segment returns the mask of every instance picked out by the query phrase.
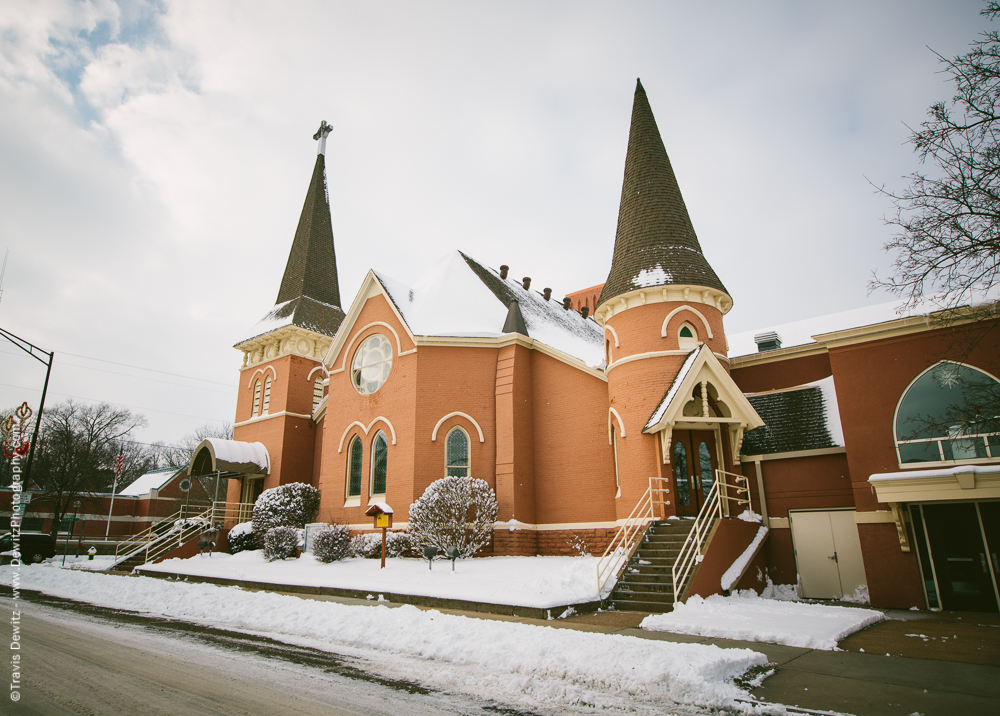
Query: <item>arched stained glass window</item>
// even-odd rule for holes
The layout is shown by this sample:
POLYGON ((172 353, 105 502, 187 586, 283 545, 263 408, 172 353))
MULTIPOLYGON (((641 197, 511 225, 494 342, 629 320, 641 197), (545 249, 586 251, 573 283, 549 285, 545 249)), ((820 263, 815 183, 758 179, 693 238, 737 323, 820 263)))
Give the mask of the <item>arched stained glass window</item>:
POLYGON ((384 434, 379 430, 372 443, 371 491, 372 495, 384 495, 386 491, 387 471, 387 459, 388 445, 384 434))
POLYGON ((712 465, 711 452, 707 443, 703 441, 700 444, 698 450, 699 467, 702 491, 703 496, 707 496, 714 483, 714 475, 712 465))
POLYGON ((363 463, 363 445, 360 437, 355 436, 351 442, 348 455, 348 484, 347 497, 353 497, 360 496, 361 492, 362 469, 363 463))
POLYGON ((691 494, 688 467, 688 460, 687 451, 682 442, 679 441, 674 444, 673 453, 673 459, 678 506, 691 506, 691 494))
POLYGON ((894 427, 899 463, 927 463, 1000 458, 1000 381, 980 370, 954 362, 941 362, 921 374, 908 388, 897 407, 894 427))
POLYGON ((455 426, 448 435, 446 441, 446 476, 469 477, 469 438, 461 428, 455 426))

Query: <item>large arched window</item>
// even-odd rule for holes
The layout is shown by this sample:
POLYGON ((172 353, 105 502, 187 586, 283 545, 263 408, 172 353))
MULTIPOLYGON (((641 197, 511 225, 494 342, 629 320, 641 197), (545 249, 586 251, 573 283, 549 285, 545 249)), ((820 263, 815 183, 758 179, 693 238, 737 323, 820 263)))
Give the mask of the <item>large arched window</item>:
POLYGON ((387 379, 392 365, 392 348, 390 342, 383 335, 375 334, 364 340, 356 352, 352 364, 352 382, 356 390, 363 395, 371 394, 380 389, 387 379))
POLYGON ((940 362, 916 378, 906 390, 897 407, 894 429, 896 446, 900 464, 968 461, 1000 458, 1000 382, 981 370, 954 362, 940 362))
POLYGON ((371 472, 371 495, 385 495, 386 491, 387 469, 387 462, 388 444, 384 434, 380 430, 376 435, 372 443, 371 472))
POLYGON ((363 458, 363 445, 360 437, 355 436, 351 442, 348 453, 348 464, 347 497, 358 497, 361 493, 361 489, 363 458))
POLYGON ((469 437, 461 427, 454 427, 448 434, 446 441, 446 455, 445 476, 468 477, 470 468, 469 445, 469 437))

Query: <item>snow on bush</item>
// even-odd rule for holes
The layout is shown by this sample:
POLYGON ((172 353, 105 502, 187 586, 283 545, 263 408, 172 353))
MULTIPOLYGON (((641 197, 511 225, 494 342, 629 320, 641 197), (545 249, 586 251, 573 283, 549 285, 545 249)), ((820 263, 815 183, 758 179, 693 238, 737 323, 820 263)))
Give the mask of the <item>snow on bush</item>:
POLYGON ((253 532, 252 523, 248 522, 236 524, 229 532, 227 537, 228 543, 228 550, 230 554, 236 554, 243 551, 258 549, 255 536, 253 532))
MULTIPOLYGON (((381 558, 381 533, 376 533, 358 534, 350 540, 350 552, 353 556, 371 559, 381 558)), ((414 556, 415 551, 410 536, 404 532, 388 532, 386 536, 386 558, 392 558, 414 556)))
POLYGON ((260 536, 265 536, 270 529, 281 526, 304 528, 305 524, 314 520, 319 508, 319 490, 312 486, 302 483, 290 483, 263 491, 255 502, 252 519, 253 532, 260 536))
POLYGON ((418 500, 414 501, 409 510, 408 531, 411 539, 416 547, 435 546, 442 553, 453 547, 458 547, 462 557, 470 557, 490 543, 497 514, 496 495, 486 482, 480 479, 461 477, 445 477, 432 483, 418 500))
POLYGON ((296 552, 299 542, 299 530, 286 526, 273 527, 264 534, 264 556, 269 561, 280 560, 296 556, 296 552))
POLYGON ((317 531, 312 537, 312 552, 323 564, 341 560, 349 556, 351 541, 349 535, 349 530, 345 525, 334 525, 317 531))

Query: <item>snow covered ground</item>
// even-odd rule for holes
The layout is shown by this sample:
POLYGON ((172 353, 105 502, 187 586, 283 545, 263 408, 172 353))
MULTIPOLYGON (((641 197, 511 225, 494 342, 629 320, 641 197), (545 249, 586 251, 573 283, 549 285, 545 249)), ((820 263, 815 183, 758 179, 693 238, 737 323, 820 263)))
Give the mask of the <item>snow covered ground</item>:
MULTIPOLYGON (((447 615, 412 607, 352 606, 263 592, 247 592, 238 588, 83 572, 46 564, 20 568, 21 588, 114 608, 137 611, 263 634, 340 653, 361 650, 377 664, 433 688, 448 689, 527 707, 583 706, 595 709, 625 709, 637 713, 663 713, 673 703, 745 711, 751 707, 735 701, 748 695, 733 681, 751 668, 767 666, 766 656, 747 649, 722 649, 713 646, 675 643, 447 615)), ((11 585, 15 568, 0 566, 0 584, 11 585)))
POLYGON ((324 565, 308 553, 297 559, 267 562, 259 549, 233 555, 218 553, 211 556, 166 560, 157 564, 144 566, 142 570, 281 584, 327 587, 368 591, 377 597, 378 593, 395 593, 547 609, 598 600, 595 557, 494 557, 458 560, 453 573, 451 562, 437 559, 429 570, 427 561, 414 559, 387 559, 385 569, 380 569, 380 560, 354 558, 324 565))
POLYGON ((640 625, 643 629, 738 640, 773 643, 826 650, 834 650, 839 640, 885 618, 880 611, 858 608, 775 600, 760 598, 751 589, 726 597, 715 595, 704 599, 694 595, 686 603, 677 605, 672 613, 647 616, 640 625))

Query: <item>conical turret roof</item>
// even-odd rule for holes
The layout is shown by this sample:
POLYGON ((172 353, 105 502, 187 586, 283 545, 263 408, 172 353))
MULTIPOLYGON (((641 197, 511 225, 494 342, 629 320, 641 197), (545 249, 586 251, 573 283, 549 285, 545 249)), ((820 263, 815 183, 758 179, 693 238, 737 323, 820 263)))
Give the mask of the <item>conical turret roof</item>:
POLYGON ((703 254, 641 82, 637 81, 634 99, 614 252, 611 269, 599 300, 599 305, 618 296, 640 288, 667 285, 687 285, 700 286, 727 292, 703 254))

